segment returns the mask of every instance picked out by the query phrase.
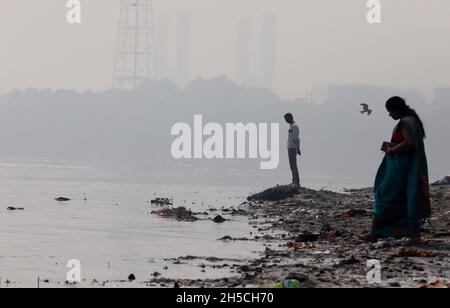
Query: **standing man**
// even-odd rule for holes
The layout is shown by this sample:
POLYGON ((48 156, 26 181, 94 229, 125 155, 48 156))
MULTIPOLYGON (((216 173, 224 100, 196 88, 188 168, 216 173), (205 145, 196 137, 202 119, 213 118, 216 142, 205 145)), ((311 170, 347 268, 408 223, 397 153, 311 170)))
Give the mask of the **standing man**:
POLYGON ((293 179, 291 184, 300 187, 300 180, 298 168, 297 163, 297 155, 301 155, 300 144, 300 131, 298 125, 295 123, 293 115, 289 113, 284 116, 286 121, 290 126, 289 131, 287 149, 288 147, 289 160, 290 166, 292 173, 293 179))

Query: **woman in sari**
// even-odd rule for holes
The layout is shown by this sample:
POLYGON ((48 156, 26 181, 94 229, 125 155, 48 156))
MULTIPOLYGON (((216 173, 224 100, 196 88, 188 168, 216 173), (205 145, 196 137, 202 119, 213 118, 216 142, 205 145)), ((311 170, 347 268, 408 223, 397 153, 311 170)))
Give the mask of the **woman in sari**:
POLYGON ((391 237, 396 238, 409 238, 411 242, 420 242, 420 228, 424 221, 431 216, 427 160, 424 145, 424 140, 426 136, 423 123, 417 113, 406 104, 405 100, 399 97, 392 97, 386 102, 386 107, 391 117, 399 122, 394 131, 390 145, 386 148, 386 155, 377 173, 374 192, 375 200, 373 215, 372 231, 360 237, 363 241, 376 242, 381 238, 391 237))

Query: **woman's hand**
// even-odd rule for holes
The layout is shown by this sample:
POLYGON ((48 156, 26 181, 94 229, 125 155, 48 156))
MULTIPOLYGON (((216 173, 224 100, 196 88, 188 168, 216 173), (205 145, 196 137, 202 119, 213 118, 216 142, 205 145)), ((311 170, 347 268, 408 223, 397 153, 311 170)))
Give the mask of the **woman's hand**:
POLYGON ((387 151, 386 150, 387 155, 391 156, 395 155, 395 150, 393 148, 389 147, 387 151))

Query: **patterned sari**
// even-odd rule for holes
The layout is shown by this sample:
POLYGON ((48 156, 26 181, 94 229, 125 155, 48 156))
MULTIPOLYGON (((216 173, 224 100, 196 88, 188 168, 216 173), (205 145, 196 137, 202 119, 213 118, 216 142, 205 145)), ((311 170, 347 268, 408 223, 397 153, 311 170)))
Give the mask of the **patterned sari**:
POLYGON ((414 147, 406 152, 392 156, 386 155, 380 167, 376 177, 375 186, 375 204, 373 212, 373 222, 372 231, 377 235, 383 237, 392 237, 399 238, 420 236, 420 227, 431 214, 430 194, 429 185, 427 160, 425 152, 423 130, 416 119, 417 127, 415 131, 408 122, 401 120, 396 130, 397 134, 400 128, 405 127, 414 141, 414 147))

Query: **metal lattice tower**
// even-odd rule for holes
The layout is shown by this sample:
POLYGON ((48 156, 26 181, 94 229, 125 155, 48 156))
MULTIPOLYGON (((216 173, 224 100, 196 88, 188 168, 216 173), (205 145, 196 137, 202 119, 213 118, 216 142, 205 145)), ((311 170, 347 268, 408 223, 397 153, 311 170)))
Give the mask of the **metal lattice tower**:
POLYGON ((156 78, 155 34, 153 8, 153 0, 121 0, 120 17, 113 76, 113 88, 124 89, 134 89, 142 85, 145 81, 152 80, 156 78))

